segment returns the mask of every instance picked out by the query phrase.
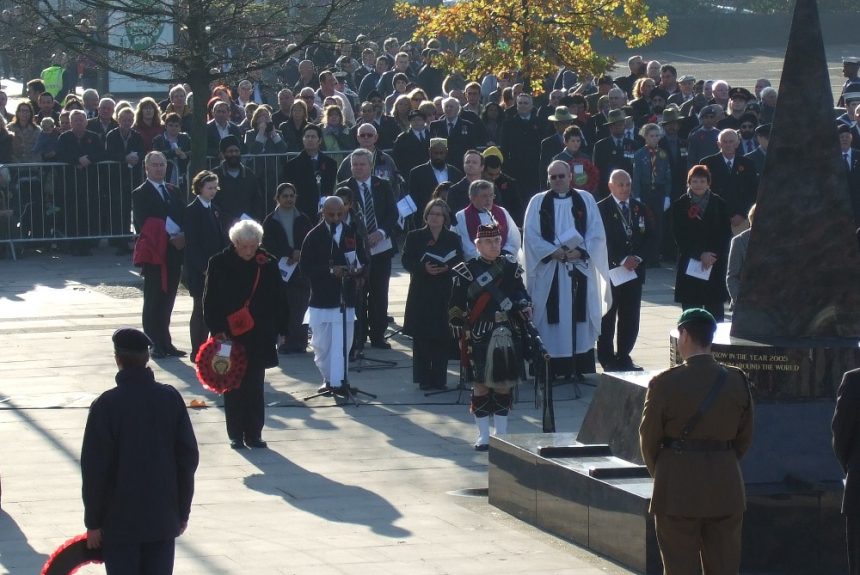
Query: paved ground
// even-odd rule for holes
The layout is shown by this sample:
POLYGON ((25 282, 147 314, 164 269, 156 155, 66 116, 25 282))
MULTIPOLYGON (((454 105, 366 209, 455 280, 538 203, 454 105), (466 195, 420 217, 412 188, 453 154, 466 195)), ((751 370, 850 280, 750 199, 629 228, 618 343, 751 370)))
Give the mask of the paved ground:
MULTIPOLYGON (((175 385, 187 400, 204 399, 211 407, 190 412, 202 453, 189 531, 179 540, 177 573, 458 573, 626 573, 621 568, 514 520, 487 505, 485 499, 450 494, 461 489, 486 487, 486 455, 472 451, 473 426, 456 392, 426 399, 412 384, 407 338, 394 336, 395 349, 375 354, 399 362, 395 370, 351 372, 351 383, 379 395, 379 399, 357 408, 338 408, 325 398, 305 404, 300 400, 315 389, 319 379, 310 356, 282 358, 280 369, 269 370, 266 389, 268 451, 233 452, 226 444, 223 413, 217 397, 202 390, 187 359, 153 362, 159 380, 175 385)), ((0 334, 4 341, 0 365, 0 434, 3 499, 0 514, 0 573, 33 573, 60 542, 83 529, 80 495, 79 450, 88 405, 97 394, 113 385, 110 333, 119 325, 139 325, 140 281, 128 261, 103 248, 92 258, 38 255, 0 262, 0 334)), ((646 289, 642 334, 635 358, 650 369, 667 365, 667 332, 678 310, 669 304, 673 275, 669 269, 651 272, 646 289)), ((556 388, 558 431, 577 430, 593 389, 585 386, 583 399, 575 400, 569 385, 556 388)), ((511 419, 511 432, 539 432, 539 415, 525 386, 511 419)), ((187 350, 190 298, 180 295, 173 323, 174 341, 187 350)), ((392 291, 392 310, 400 323, 408 277, 397 269, 392 291)), ((454 362, 449 381, 455 383, 454 362)))

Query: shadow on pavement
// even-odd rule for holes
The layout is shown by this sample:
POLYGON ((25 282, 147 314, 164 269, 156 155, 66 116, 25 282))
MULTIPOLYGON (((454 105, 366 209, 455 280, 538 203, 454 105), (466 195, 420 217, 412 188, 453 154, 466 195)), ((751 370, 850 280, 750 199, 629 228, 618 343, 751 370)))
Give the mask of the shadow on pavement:
POLYGON ((244 478, 245 487, 261 493, 282 497, 285 502, 298 509, 332 522, 357 524, 366 526, 377 534, 392 538, 410 537, 411 532, 393 524, 403 516, 392 504, 378 494, 358 486, 344 484, 299 466, 274 450, 244 450, 239 453, 249 462, 262 471, 244 478))
POLYGON ((29 544, 26 536, 21 530, 14 518, 5 511, 0 510, 0 570, 11 573, 36 573, 43 565, 48 556, 36 552, 29 544))

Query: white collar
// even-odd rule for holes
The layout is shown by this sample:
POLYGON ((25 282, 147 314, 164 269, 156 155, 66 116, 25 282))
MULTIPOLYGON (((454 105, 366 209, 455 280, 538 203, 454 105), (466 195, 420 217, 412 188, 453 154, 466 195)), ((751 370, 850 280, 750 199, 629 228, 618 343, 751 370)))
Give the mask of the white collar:
POLYGON ((199 196, 198 197, 199 202, 205 207, 208 208, 211 206, 211 201, 205 199, 199 196))
POLYGON ((366 185, 368 189, 372 189, 371 182, 371 178, 366 179, 368 180, 362 181, 356 180, 357 183, 360 191, 362 185, 366 185))

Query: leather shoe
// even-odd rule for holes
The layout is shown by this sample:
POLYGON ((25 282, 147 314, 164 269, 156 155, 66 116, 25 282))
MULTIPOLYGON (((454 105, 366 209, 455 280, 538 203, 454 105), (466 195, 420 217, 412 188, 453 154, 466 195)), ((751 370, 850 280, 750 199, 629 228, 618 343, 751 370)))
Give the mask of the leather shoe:
POLYGON ((187 352, 178 349, 174 347, 171 347, 166 350, 166 354, 169 356, 174 357, 185 357, 187 354, 187 352))
POLYGON ((267 443, 260 438, 255 438, 251 439, 245 439, 245 445, 250 448, 256 448, 260 449, 267 448, 267 443))
POLYGON ((490 445, 486 444, 475 444, 474 449, 478 452, 484 452, 488 451, 490 445))
POLYGON ((238 450, 240 450, 245 449, 245 445, 241 440, 235 439, 231 439, 230 441, 230 445, 231 449, 238 450))
POLYGON ((157 347, 152 347, 150 354, 151 359, 162 359, 167 357, 167 353, 162 349, 157 347))
POLYGON ((372 348, 379 349, 390 349, 392 348, 391 344, 384 340, 380 341, 372 341, 371 344, 370 344, 372 348))
POLYGON ((643 368, 633 363, 632 359, 627 357, 625 358, 619 358, 615 363, 613 367, 615 371, 644 371, 643 368))
POLYGON ((318 388, 317 391, 318 394, 331 394, 334 389, 330 384, 329 382, 326 382, 318 388))

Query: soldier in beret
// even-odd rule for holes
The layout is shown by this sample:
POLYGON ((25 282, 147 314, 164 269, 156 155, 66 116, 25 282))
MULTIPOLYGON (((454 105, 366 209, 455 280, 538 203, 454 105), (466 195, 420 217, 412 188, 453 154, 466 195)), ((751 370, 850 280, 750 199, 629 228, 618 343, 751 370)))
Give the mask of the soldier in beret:
POLYGON ((655 483, 649 511, 654 515, 656 532, 666 575, 695 574, 700 566, 704 575, 734 575, 739 572, 743 513, 745 509, 745 489, 738 462, 745 454, 752 442, 754 409, 747 379, 741 370, 718 363, 710 351, 717 322, 709 312, 699 307, 683 311, 678 322, 678 351, 685 363, 656 375, 649 384, 639 431, 642 456, 655 483))
POLYGON ((143 332, 130 328, 116 330, 112 338, 117 367, 116 387, 103 393, 91 405, 86 425, 81 453, 82 488, 88 548, 101 548, 108 573, 173 573, 175 539, 187 528, 194 488, 194 477, 199 458, 197 443, 184 401, 173 386, 158 383, 147 364, 152 343, 143 332))

